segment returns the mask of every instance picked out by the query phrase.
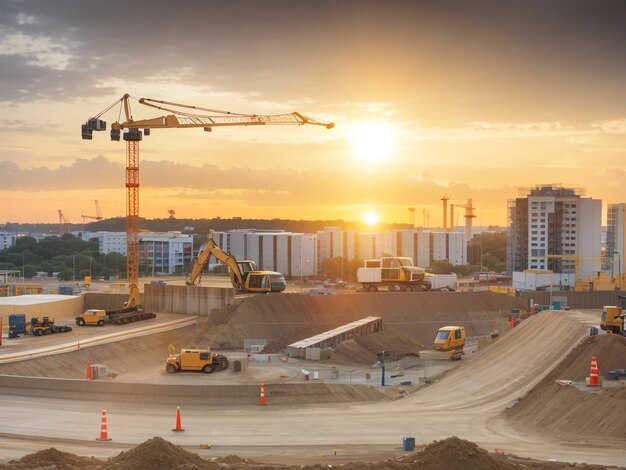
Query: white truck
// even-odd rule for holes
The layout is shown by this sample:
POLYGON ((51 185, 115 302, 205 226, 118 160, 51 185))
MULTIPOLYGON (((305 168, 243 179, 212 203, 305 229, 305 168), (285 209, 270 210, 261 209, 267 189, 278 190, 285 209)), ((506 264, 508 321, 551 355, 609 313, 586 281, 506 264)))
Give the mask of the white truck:
POLYGON ((413 291, 423 291, 430 290, 431 286, 430 282, 425 277, 425 269, 413 266, 412 259, 408 257, 382 257, 375 259, 366 259, 364 262, 364 267, 359 268, 357 272, 357 280, 365 291, 376 292, 381 288, 385 288, 390 292, 413 291))
POLYGON ((451 274, 439 274, 425 273, 425 279, 431 283, 431 290, 446 291, 453 291, 457 290, 457 275, 453 273, 451 274))

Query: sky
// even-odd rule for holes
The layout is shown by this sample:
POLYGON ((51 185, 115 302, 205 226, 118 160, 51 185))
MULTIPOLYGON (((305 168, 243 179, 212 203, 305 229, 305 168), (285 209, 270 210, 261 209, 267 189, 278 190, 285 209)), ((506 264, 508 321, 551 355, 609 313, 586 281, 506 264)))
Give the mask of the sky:
MULTIPOLYGON (((208 134, 200 129, 157 129, 140 143, 140 216, 164 219, 173 208, 179 218, 269 218, 362 220, 372 212, 383 222, 410 223, 409 207, 415 208, 415 224, 442 225, 441 197, 461 206, 472 197, 477 225, 506 224, 506 199, 517 197, 520 188, 549 183, 586 188, 586 195, 608 203, 626 202, 626 3, 619 0, 367 1, 166 1, 118 2, 0 0, 0 221, 23 222, 57 222, 59 208, 72 223, 81 223, 81 215, 95 215, 94 199, 99 201, 105 218, 125 215, 125 142, 111 142, 107 133, 95 133, 92 142, 80 139, 80 125, 122 96, 146 97, 241 113, 275 114, 295 111, 337 124, 333 130, 315 126, 270 126, 219 128, 208 134)), ((165 113, 133 103, 134 118, 162 117, 165 113)), ((117 107, 103 117, 109 124, 119 118, 117 107)))

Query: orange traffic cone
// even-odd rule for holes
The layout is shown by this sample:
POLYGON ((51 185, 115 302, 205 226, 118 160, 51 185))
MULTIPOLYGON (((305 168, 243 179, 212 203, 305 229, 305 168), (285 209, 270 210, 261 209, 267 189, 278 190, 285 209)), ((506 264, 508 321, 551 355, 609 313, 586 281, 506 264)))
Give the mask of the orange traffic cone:
POLYGON ((172 429, 172 431, 177 432, 182 432, 186 430, 182 428, 181 420, 180 407, 177 407, 176 420, 176 424, 174 429, 172 429))
POLYGON ((90 361, 87 361, 86 368, 86 380, 91 380, 92 378, 92 370, 91 366, 90 361))
POLYGON ((597 359, 596 357, 592 357, 591 362, 589 379, 588 380, 587 386, 598 386, 599 384, 598 378, 599 372, 599 370, 597 364, 597 359))
POLYGON ((264 406, 267 405, 265 393, 265 387, 264 383, 261 383, 261 387, 259 403, 260 406, 264 406))
POLYGON ((95 440, 102 441, 109 441, 112 439, 108 437, 107 424, 107 419, 106 410, 102 410, 101 424, 101 428, 100 437, 95 440))

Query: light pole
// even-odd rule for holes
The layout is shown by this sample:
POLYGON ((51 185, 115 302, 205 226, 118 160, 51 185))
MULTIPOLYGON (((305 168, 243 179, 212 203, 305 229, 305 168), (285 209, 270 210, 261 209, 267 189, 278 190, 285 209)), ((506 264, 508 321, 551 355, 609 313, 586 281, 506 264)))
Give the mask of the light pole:
POLYGON ((73 276, 72 281, 75 282, 76 280, 76 271, 75 258, 76 252, 74 252, 73 255, 73 276))
POLYGON ((25 259, 24 252, 22 252, 22 283, 26 282, 25 281, 24 269, 25 267, 25 259))
POLYGON ((552 310, 553 300, 553 272, 554 271, 550 270, 550 287, 549 302, 550 306, 549 309, 552 310))

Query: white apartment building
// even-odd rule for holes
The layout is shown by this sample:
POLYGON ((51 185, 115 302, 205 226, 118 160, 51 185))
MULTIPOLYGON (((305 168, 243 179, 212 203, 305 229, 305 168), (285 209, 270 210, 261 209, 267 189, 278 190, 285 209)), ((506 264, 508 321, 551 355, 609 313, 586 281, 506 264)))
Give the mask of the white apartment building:
POLYGON ((594 271, 599 271, 601 266, 601 217, 602 201, 582 196, 583 191, 575 188, 565 188, 558 185, 541 185, 525 191, 525 196, 509 201, 509 234, 507 258, 507 270, 512 273, 527 270, 549 270, 556 274, 566 274, 578 272, 578 278, 591 277, 594 271))
POLYGON ((625 261, 626 245, 626 203, 609 204, 607 210, 607 233, 606 242, 605 259, 610 260, 608 269, 616 276, 626 271, 625 261))
POLYGON ((429 232, 430 242, 430 258, 429 263, 436 260, 445 260, 455 266, 463 265, 467 264, 467 244, 465 232, 429 232))
MULTIPOLYGON (((181 273, 185 273, 193 254, 193 237, 189 235, 183 235, 177 231, 160 233, 148 232, 139 232, 139 265, 142 272, 155 275, 181 273)), ((98 239, 99 253, 104 254, 115 252, 127 256, 126 232, 112 232, 100 231, 98 232, 85 232, 81 235, 83 240, 98 239)))
POLYGON ((259 270, 265 270, 281 272, 288 278, 294 278, 302 276, 314 276, 317 272, 317 253, 316 236, 311 234, 274 231, 267 232, 252 230, 236 230, 229 232, 214 232, 214 240, 221 249, 229 253, 239 260, 247 259, 252 260, 256 263, 259 270))
POLYGON ((15 245, 17 237, 15 233, 4 232, 0 232, 0 249, 4 249, 9 248, 15 245))

